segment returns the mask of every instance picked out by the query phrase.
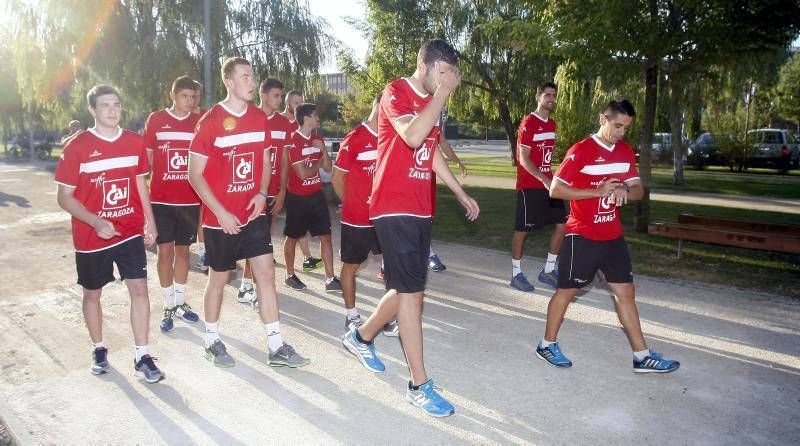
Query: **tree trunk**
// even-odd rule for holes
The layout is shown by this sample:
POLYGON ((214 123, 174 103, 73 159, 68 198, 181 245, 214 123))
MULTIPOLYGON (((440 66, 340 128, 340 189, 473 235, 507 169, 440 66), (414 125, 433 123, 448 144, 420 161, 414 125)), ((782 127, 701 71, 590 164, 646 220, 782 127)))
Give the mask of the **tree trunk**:
POLYGON ((645 107, 639 146, 639 171, 644 189, 644 194, 642 198, 636 205, 636 210, 634 218, 634 227, 637 232, 646 233, 649 225, 652 146, 658 91, 657 87, 658 81, 658 60, 651 58, 645 71, 645 107))
POLYGON ((677 62, 673 60, 669 66, 670 101, 669 112, 674 166, 673 181, 673 185, 684 185, 683 164, 683 154, 681 142, 682 138, 682 118, 680 105, 682 97, 682 86, 678 76, 677 62))
POLYGON ((516 130, 513 121, 511 117, 509 107, 507 102, 502 100, 498 100, 499 112, 499 116, 503 125, 504 129, 506 133, 512 158, 512 165, 517 166, 516 130))

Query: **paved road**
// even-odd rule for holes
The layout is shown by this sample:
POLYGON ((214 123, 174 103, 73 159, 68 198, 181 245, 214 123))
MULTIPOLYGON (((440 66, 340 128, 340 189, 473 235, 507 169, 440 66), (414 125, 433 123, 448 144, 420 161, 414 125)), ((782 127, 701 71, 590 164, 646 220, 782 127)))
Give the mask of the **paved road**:
MULTIPOLYGON (((89 374, 90 348, 82 319, 67 218, 56 206, 51 173, 0 164, 0 266, 5 272, 0 283, 0 414, 24 444, 146 443, 169 444, 423 444, 797 444, 800 436, 800 301, 779 296, 680 282, 637 277, 643 327, 652 346, 683 362, 680 371, 668 376, 633 375, 630 355, 606 291, 595 289, 573 304, 564 323, 561 343, 576 365, 570 370, 552 369, 534 357, 533 344, 542 334, 549 290, 524 295, 507 287, 509 264, 506 253, 446 244, 436 244, 449 270, 430 276, 424 321, 429 372, 457 407, 456 416, 439 420, 424 416, 405 402, 401 390, 407 377, 398 340, 381 337, 376 343, 389 368, 384 375, 371 375, 338 344, 343 322, 341 297, 325 294, 320 273, 302 275, 311 288, 303 293, 279 287, 284 331, 288 340, 314 362, 301 370, 274 369, 265 365, 265 335, 254 311, 234 301, 235 277, 227 289, 221 325, 222 334, 238 364, 230 370, 216 369, 202 358, 200 326, 180 323, 170 335, 158 333, 156 317, 160 301, 154 267, 149 278, 153 313, 151 349, 169 378, 158 385, 146 385, 133 377, 127 293, 121 283, 110 284, 103 293, 105 336, 114 372, 98 378, 89 374)), ((359 278, 359 308, 372 312, 382 292, 375 275, 378 265, 373 259, 359 278)), ((199 294, 206 279, 201 272, 190 273, 189 301, 201 309, 199 294)), ((539 260, 527 260, 523 266, 530 274, 540 266, 539 260)))

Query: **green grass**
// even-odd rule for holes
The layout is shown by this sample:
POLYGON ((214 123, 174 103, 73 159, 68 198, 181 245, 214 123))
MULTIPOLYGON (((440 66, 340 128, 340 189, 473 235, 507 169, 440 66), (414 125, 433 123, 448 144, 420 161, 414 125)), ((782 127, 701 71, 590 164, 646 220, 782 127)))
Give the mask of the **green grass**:
MULTIPOLYGON (((800 256, 763 251, 719 246, 701 243, 685 242, 681 260, 676 259, 677 241, 634 232, 632 226, 634 206, 627 206, 622 213, 623 224, 636 274, 708 283, 775 293, 800 298, 800 256)), ((437 214, 434 220, 434 239, 510 252, 510 240, 513 231, 516 199, 514 190, 484 188, 467 188, 468 193, 477 200, 481 208, 481 215, 476 223, 468 223, 463 216, 463 211, 453 195, 445 186, 439 186, 437 201, 437 214)), ((651 206, 651 220, 676 221, 678 213, 687 212, 709 216, 742 218, 742 210, 738 209, 652 201, 651 206)), ((543 257, 547 251, 550 230, 530 234, 525 249, 526 254, 535 257, 543 257)), ((747 211, 746 219, 780 223, 797 223, 797 215, 768 212, 747 211)))
MULTIPOLYGON (((751 195, 793 199, 800 198, 800 171, 791 171, 789 175, 778 175, 776 170, 766 169, 750 169, 744 174, 730 172, 727 168, 710 168, 703 171, 698 171, 691 168, 684 169, 685 184, 681 186, 672 186, 672 179, 673 171, 671 167, 657 166, 652 169, 652 190, 666 190, 717 193, 736 195, 751 195)), ((495 177, 516 178, 516 167, 511 165, 508 156, 473 154, 463 154, 459 157, 464 161, 472 175, 495 177)), ((458 173, 455 166, 451 166, 454 173, 458 173)), ((554 172, 558 166, 553 166, 554 172)))

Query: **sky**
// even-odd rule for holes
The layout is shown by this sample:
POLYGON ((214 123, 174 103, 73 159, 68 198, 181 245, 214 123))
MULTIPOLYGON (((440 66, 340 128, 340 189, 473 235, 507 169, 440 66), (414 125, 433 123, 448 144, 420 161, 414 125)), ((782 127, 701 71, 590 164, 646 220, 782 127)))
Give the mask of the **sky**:
MULTIPOLYGON (((359 31, 347 24, 342 17, 350 17, 358 19, 363 19, 365 6, 363 0, 308 0, 311 14, 324 18, 330 25, 330 31, 336 39, 340 40, 344 45, 352 49, 355 56, 358 61, 363 63, 368 47, 367 42, 359 31)), ((324 73, 339 72, 335 59, 328 62, 320 68, 320 72, 324 73)))

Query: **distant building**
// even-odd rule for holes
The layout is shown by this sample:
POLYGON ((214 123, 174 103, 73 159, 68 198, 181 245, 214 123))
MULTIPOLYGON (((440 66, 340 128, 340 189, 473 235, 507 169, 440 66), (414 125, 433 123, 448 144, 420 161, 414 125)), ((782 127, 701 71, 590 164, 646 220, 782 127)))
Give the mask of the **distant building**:
POLYGON ((331 73, 320 75, 323 89, 333 94, 342 95, 350 92, 349 80, 346 74, 342 73, 331 73))

